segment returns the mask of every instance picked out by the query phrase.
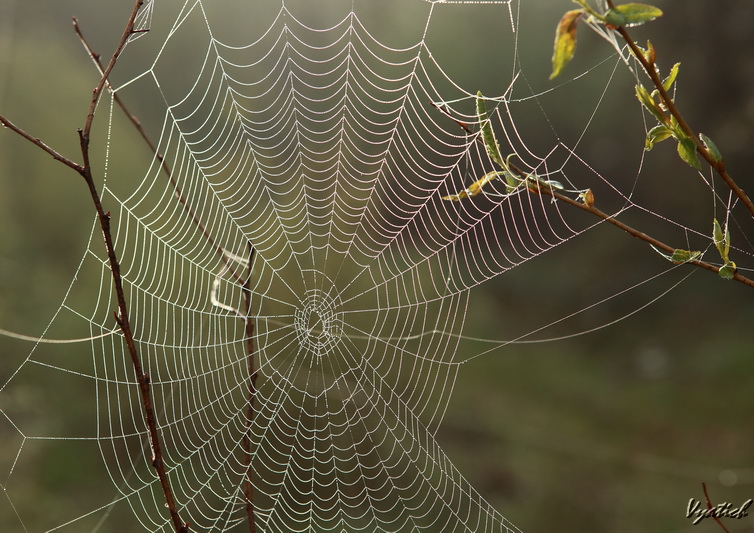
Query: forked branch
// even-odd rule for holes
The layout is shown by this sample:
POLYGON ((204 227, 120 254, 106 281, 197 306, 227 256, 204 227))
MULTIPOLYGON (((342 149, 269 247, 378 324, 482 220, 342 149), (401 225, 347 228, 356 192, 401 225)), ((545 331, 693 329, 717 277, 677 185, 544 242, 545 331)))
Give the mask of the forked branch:
POLYGON ((91 130, 97 106, 103 89, 108 83, 107 79, 115 65, 129 38, 139 31, 134 29, 135 20, 145 0, 136 0, 130 16, 120 39, 107 65, 103 70, 98 84, 93 91, 84 127, 78 130, 82 160, 81 164, 64 157, 37 138, 27 133, 4 117, 0 116, 1 123, 57 160, 74 170, 84 178, 96 210, 105 245, 119 309, 114 312, 115 319, 122 332, 132 363, 138 384, 152 451, 152 465, 156 471, 164 494, 166 506, 169 511, 174 530, 179 533, 185 533, 190 528, 180 518, 164 462, 160 435, 152 398, 150 378, 144 370, 136 347, 130 322, 120 266, 114 246, 110 224, 110 213, 103 208, 101 197, 94 181, 89 150, 91 130))
MULTIPOLYGON (((165 160, 163 154, 159 152, 156 146, 145 131, 141 122, 128 108, 119 94, 112 89, 110 83, 106 80, 105 86, 110 92, 114 101, 121 109, 138 132, 142 139, 154 155, 169 180, 175 196, 186 212, 224 264, 225 270, 230 273, 236 282, 242 287, 245 282, 244 277, 236 271, 235 264, 228 258, 223 249, 212 236, 189 204, 171 169, 165 160)), ((93 50, 84 36, 75 16, 73 22, 74 31, 96 67, 103 77, 105 73, 105 69, 102 64, 100 55, 93 50)))
MULTIPOLYGON (((254 341, 255 323, 251 311, 251 273, 256 252, 255 248, 249 242, 248 263, 245 275, 240 275, 236 269, 236 262, 231 260, 207 229, 187 200, 171 169, 144 129, 140 121, 128 108, 120 96, 106 79, 105 87, 110 91, 115 102, 127 117, 160 164, 170 183, 175 197, 223 263, 225 272, 229 272, 238 285, 242 287, 244 295, 244 313, 238 313, 244 320, 247 349, 247 367, 249 379, 246 415, 246 428, 242 443, 243 455, 243 463, 246 469, 244 488, 247 517, 250 533, 255 533, 255 510, 253 500, 253 482, 251 466, 252 457, 250 433, 255 414, 256 381, 257 375, 255 360, 255 345, 254 341)), ((88 54, 103 77, 106 71, 101 62, 100 55, 93 50, 84 36, 76 18, 73 21, 74 30, 88 54)))
MULTIPOLYGON (((754 204, 747 194, 738 185, 726 170, 724 161, 714 155, 694 132, 681 113, 668 93, 660 77, 653 58, 654 54, 649 57, 642 51, 630 35, 624 26, 618 26, 614 29, 623 39, 629 47, 633 55, 637 59, 652 82, 660 97, 663 105, 676 120, 679 126, 685 133, 687 138, 693 141, 697 151, 714 170, 746 207, 754 218, 754 204)), ((615 6, 612 0, 607 0, 608 7, 614 10, 615 6)))

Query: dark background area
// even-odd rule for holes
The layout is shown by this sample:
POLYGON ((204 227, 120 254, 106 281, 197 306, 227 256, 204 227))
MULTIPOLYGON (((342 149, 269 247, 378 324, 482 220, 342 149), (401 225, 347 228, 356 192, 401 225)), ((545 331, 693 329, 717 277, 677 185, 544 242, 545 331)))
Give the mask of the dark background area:
MULTIPOLYGON (((713 502, 741 503, 754 495, 754 426, 751 421, 754 374, 754 308, 750 289, 705 271, 680 268, 589 311, 585 308, 667 269, 667 264, 644 244, 603 225, 472 291, 467 321, 474 336, 514 338, 576 311, 585 311, 534 338, 569 336, 626 316, 612 326, 553 342, 507 345, 463 364, 437 440, 464 476, 493 506, 524 531, 701 532, 720 530, 710 519, 695 527, 685 515, 689 498, 703 499, 702 482, 706 482, 713 502), (637 314, 628 316, 692 273, 689 278, 637 314)), ((557 82, 548 81, 554 27, 560 15, 575 5, 565 0, 556 2, 527 2, 520 8, 519 62, 530 92, 538 95, 552 129, 537 137, 542 120, 533 109, 531 123, 518 119, 519 130, 535 150, 552 144, 553 130, 568 144, 579 138, 604 91, 604 98, 579 145, 578 154, 623 192, 635 188, 633 200, 670 220, 706 233, 712 217, 724 218, 724 204, 713 207, 709 189, 676 155, 670 140, 643 154, 644 123, 633 93, 635 80, 614 60, 607 44, 581 27, 576 58, 557 82)), ((0 328, 36 335, 44 331, 66 293, 92 233, 93 213, 81 178, 7 131, 0 131, 0 328)), ((52 1, 0 1, 0 111, 71 158, 78 154, 76 128, 81 126, 97 75, 71 29, 70 16, 76 15, 97 50, 110 51, 131 8, 130 2, 52 1)), ((677 101, 692 127, 712 137, 723 152, 728 168, 744 189, 754 190, 750 170, 754 161, 754 5, 750 1, 658 0, 666 16, 633 32, 639 42, 651 38, 663 68, 681 61, 677 101)), ((4 484, 20 446, 39 457, 35 470, 13 474, 13 499, 52 515, 110 486, 108 477, 95 463, 82 469, 81 453, 95 444, 71 441, 67 455, 49 457, 42 442, 24 443, 21 434, 57 434, 56 430, 34 426, 44 388, 55 383, 54 372, 22 387, 16 381, 0 406, 29 424, 20 430, 0 416, 0 484, 4 484), (80 479, 81 494, 61 494, 56 488, 73 480, 80 479), (91 471, 93 481, 80 478, 91 471)), ((500 95, 510 82, 513 52, 501 48, 499 59, 488 43, 508 21, 495 18, 468 19, 438 15, 427 39, 439 63, 465 88, 500 95)), ((427 8, 423 2, 386 2, 383 10, 357 3, 357 12, 379 32, 409 41, 427 8)), ((84 389, 69 391, 60 433, 78 435, 91 425, 92 399, 84 389)), ((30 353, 30 343, 0 337, 0 386, 30 353)), ((684 246, 685 232, 658 218, 630 212, 625 220, 684 246)), ((742 248, 740 266, 751 266, 751 219, 742 211, 735 212, 743 227, 733 229, 733 242, 742 248)), ((87 337, 88 327, 62 320, 47 335, 53 337, 87 337)), ((161 122, 160 101, 133 103, 146 124, 161 122)), ((725 521, 730 531, 752 531, 753 519, 725 521)), ((10 506, 0 504, 0 525, 16 523, 10 506)), ((70 348, 70 357, 91 358, 87 343, 70 348)), ((125 57, 122 80, 139 62, 125 57)), ((706 246, 701 238, 689 234, 691 250, 706 246)), ((484 350, 469 342, 469 357, 484 350)), ((71 301, 86 301, 89 295, 76 292, 71 301)), ((508 16, 506 10, 487 8, 498 17, 508 16)))

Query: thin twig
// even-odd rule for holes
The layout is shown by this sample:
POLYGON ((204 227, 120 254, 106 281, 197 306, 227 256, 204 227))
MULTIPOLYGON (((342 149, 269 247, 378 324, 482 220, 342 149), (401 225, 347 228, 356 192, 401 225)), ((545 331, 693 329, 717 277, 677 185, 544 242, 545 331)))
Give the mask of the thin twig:
MULTIPOLYGON (((612 216, 592 206, 587 205, 555 191, 541 186, 539 192, 550 195, 564 202, 579 208, 598 217, 630 234, 630 235, 646 242, 670 254, 674 253, 674 248, 618 220, 612 216)), ((715 273, 719 273, 720 267, 702 260, 690 260, 685 262, 710 271, 715 273)), ((754 280, 742 275, 737 270, 732 278, 750 287, 754 287, 754 280)))
MULTIPOLYGON (((527 189, 534 194, 546 194, 589 213, 619 228, 632 236, 644 241, 657 248, 672 254, 676 249, 622 222, 593 206, 573 199, 547 186, 539 186, 536 191, 527 189)), ((477 141, 483 144, 481 137, 467 124, 456 119, 445 107, 432 102, 432 105, 456 123, 469 134, 476 137, 477 141)), ((721 267, 701 260, 690 260, 686 263, 718 273, 721 267)), ((734 280, 754 288, 754 280, 746 277, 736 271, 733 276, 734 280)), ((527 174, 513 164, 509 163, 510 168, 519 175, 523 177, 527 174)))
POLYGON ((124 337, 138 384, 152 451, 152 464, 157 473, 174 528, 177 533, 188 533, 188 524, 181 521, 164 463, 160 435, 152 399, 150 378, 143 369, 131 328, 120 266, 115 249, 110 224, 110 212, 104 210, 99 192, 93 178, 89 149, 91 130, 96 110, 102 90, 108 83, 107 79, 115 65, 130 36, 134 33, 134 26, 137 15, 145 0, 136 0, 127 24, 106 68, 101 73, 101 77, 93 92, 84 128, 78 130, 81 152, 83 163, 79 164, 61 155, 41 141, 22 130, 3 117, 2 124, 34 144, 57 160, 74 170, 84 178, 96 210, 104 241, 118 304, 118 310, 114 312, 114 317, 124 337))
MULTIPOLYGON (((705 482, 702 482, 703 491, 705 495, 708 510, 711 510, 714 508, 709 497, 707 489, 705 482)), ((713 511, 712 511, 711 515, 715 522, 717 522, 720 526, 726 533, 730 533, 729 531, 720 520, 713 511)))
POLYGON ((50 155, 56 160, 71 168, 80 174, 84 171, 83 166, 63 156, 36 137, 34 137, 23 130, 2 115, 0 115, 0 122, 6 127, 30 142, 38 147, 50 155))
POLYGON ((247 346, 248 398, 247 402, 246 425, 243 441, 244 465, 246 472, 244 490, 249 529, 250 533, 256 533, 252 467, 251 432, 255 414, 256 381, 257 375, 254 358, 255 351, 254 336, 255 325, 251 311, 251 274, 256 250, 249 242, 249 258, 246 281, 244 285, 245 325, 245 330, 247 346))
POLYGON ((84 167, 81 173, 88 185, 92 199, 95 205, 102 230, 118 302, 119 311, 115 313, 115 318, 124 335, 138 383, 153 454, 152 464, 157 472, 169 512, 176 532, 184 533, 188 531, 188 525, 180 519, 175 500, 165 466, 162 452, 161 439, 152 399, 150 378, 143 370, 140 357, 136 348, 129 319, 119 262, 115 250, 110 227, 110 214, 105 212, 102 206, 100 196, 93 179, 89 154, 90 133, 96 109, 103 88, 127 41, 132 34, 136 17, 145 0, 136 0, 131 14, 118 44, 93 93, 85 125, 79 134, 84 167))
MULTIPOLYGON (((208 242, 221 259, 228 271, 239 285, 243 286, 244 279, 235 269, 233 262, 229 260, 223 249, 215 240, 189 204, 166 161, 144 129, 141 122, 128 108, 118 94, 112 87, 108 80, 105 86, 110 92, 114 100, 138 132, 158 161, 169 180, 174 191, 174 195, 208 242)), ((101 56, 92 49, 82 32, 77 20, 74 16, 73 21, 74 31, 101 75, 104 75, 104 68, 101 62, 101 56)))
MULTIPOLYGON (((754 218, 754 204, 748 196, 737 184, 727 171, 723 160, 717 160, 705 146, 689 125, 664 87, 654 63, 648 60, 625 28, 623 26, 615 28, 630 48, 634 56, 639 62, 657 90, 662 100, 663 104, 671 115, 677 120, 679 125, 690 139, 695 143, 696 150, 715 171, 747 208, 754 218)), ((616 8, 611 0, 607 0, 608 6, 612 9, 616 8)))
MULTIPOLYGON (((158 161, 169 180, 176 198, 220 258, 237 283, 242 286, 245 300, 245 309, 244 318, 247 347, 249 386, 246 415, 246 429, 243 439, 244 463, 246 470, 246 478, 244 482, 244 492, 250 533, 255 533, 255 513, 253 501, 253 481, 251 469, 251 459, 252 459, 250 434, 255 412, 256 381, 257 375, 254 358, 255 351, 254 340, 255 323, 250 313, 251 307, 251 289, 250 285, 251 271, 256 251, 250 242, 249 260, 246 274, 243 278, 236 270, 234 264, 206 228, 189 204, 166 161, 144 129, 140 121, 128 108, 118 94, 107 80, 105 86, 110 92, 114 100, 138 132, 158 161)), ((101 75, 105 75, 99 54, 94 51, 84 36, 75 16, 73 20, 74 31, 101 75)))

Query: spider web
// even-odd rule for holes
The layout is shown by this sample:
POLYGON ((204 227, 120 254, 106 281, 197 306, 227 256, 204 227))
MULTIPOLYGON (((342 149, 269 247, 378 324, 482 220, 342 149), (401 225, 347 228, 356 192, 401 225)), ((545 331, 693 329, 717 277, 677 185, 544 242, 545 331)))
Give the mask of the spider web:
MULTIPOLYGON (((547 197, 496 180, 477 198, 455 202, 444 200, 495 168, 478 136, 459 127, 459 121, 478 132, 474 88, 457 82, 435 57, 431 42, 448 17, 497 17, 498 43, 508 43, 510 67, 502 94, 488 100, 491 122, 505 153, 514 153, 517 166, 532 176, 562 185, 574 197, 587 187, 601 187, 600 201, 615 201, 617 213, 640 207, 586 165, 572 147, 557 140, 541 149, 524 140, 520 119, 537 101, 517 64, 518 2, 404 2, 397 12, 412 17, 412 27, 399 37, 375 36, 368 24, 369 3, 342 2, 329 20, 310 5, 290 2, 235 3, 191 1, 146 3, 138 28, 152 27, 148 37, 129 43, 131 77, 116 86, 117 94, 140 105, 151 99, 164 104, 162 120, 145 120, 155 133, 158 156, 135 147, 128 124, 109 95, 100 102, 99 119, 107 122, 103 203, 110 208, 138 350, 153 387, 166 464, 183 519, 196 531, 247 529, 244 481, 252 480, 256 526, 263 531, 517 531, 464 478, 435 441, 461 365, 509 342, 502 340, 463 350, 471 290, 584 233, 595 225, 547 197), (254 414, 249 420, 249 347, 245 316, 254 318, 254 414), (571 178, 575 170, 593 180, 588 185, 571 178), (251 465, 245 463, 245 438, 250 441, 251 465)), ((75 506, 39 529, 98 530, 124 508, 148 531, 172 530, 151 463, 149 440, 125 342, 116 334, 94 339, 89 362, 62 360, 44 346, 37 346, 2 389, 19 387, 45 371, 68 377, 87 391, 94 430, 42 430, 20 423, 12 408, 1 411, 14 429, 17 453, 2 481, 12 504, 14 480, 42 453, 35 446, 86 446, 118 494, 75 506)), ((111 333, 115 300, 98 232, 94 231, 77 277, 100 279, 95 306, 64 302, 55 321, 85 320, 94 336, 111 333)), ((680 223, 669 223, 687 237, 703 235, 680 223)), ((18 516, 25 528, 33 518, 18 516)))

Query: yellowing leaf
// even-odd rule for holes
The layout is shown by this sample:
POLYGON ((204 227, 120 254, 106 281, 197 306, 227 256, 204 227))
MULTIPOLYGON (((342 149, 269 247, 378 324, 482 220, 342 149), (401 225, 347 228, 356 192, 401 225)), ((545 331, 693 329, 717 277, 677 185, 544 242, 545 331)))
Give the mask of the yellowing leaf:
POLYGON ((668 76, 662 83, 663 88, 667 91, 670 91, 677 77, 679 71, 680 63, 676 63, 672 68, 668 76))
POLYGON ((575 50, 576 42, 576 32, 579 21, 585 12, 580 9, 567 11, 560 21, 557 27, 556 32, 552 62, 553 68, 550 79, 556 78, 565 66, 572 58, 575 50))
POLYGON ((442 197, 443 200, 450 201, 461 201, 462 199, 475 196, 482 192, 482 188, 495 179, 504 174, 503 172, 497 171, 493 171, 486 174, 481 178, 473 183, 467 188, 460 191, 456 194, 442 197))
POLYGON ((594 195, 591 189, 587 189, 587 190, 579 194, 579 199, 588 207, 593 207, 595 200, 594 195))

